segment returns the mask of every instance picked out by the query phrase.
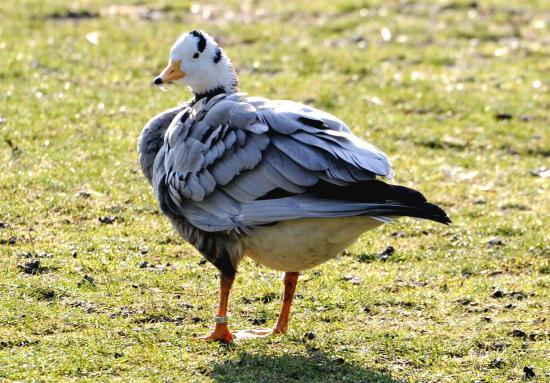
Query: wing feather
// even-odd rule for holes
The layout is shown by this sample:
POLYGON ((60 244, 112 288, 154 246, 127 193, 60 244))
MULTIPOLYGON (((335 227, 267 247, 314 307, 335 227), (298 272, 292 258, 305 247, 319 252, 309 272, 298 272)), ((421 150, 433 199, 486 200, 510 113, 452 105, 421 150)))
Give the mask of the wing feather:
POLYGON ((170 214, 183 217, 195 226, 207 231, 236 230, 249 230, 254 226, 290 219, 309 217, 330 217, 355 215, 370 211, 381 212, 376 205, 334 199, 326 200, 307 191, 321 181, 344 186, 363 180, 373 179, 378 175, 391 175, 391 167, 384 153, 350 133, 349 128, 336 117, 309 106, 287 101, 272 101, 261 98, 246 98, 243 94, 218 95, 207 101, 203 99, 176 115, 166 132, 163 145, 154 161, 152 183, 162 208, 170 214), (282 190, 288 197, 272 199, 269 193, 276 190, 282 190))

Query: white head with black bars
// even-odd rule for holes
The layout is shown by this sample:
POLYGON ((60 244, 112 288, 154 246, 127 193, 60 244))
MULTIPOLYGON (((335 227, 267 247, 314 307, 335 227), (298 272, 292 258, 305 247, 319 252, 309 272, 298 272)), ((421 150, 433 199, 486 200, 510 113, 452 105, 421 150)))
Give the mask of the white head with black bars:
POLYGON ((154 84, 160 85, 174 82, 180 84, 188 85, 197 98, 222 93, 232 93, 238 91, 238 79, 234 69, 229 59, 211 36, 201 30, 194 30, 180 36, 170 50, 169 64, 155 80, 154 84))

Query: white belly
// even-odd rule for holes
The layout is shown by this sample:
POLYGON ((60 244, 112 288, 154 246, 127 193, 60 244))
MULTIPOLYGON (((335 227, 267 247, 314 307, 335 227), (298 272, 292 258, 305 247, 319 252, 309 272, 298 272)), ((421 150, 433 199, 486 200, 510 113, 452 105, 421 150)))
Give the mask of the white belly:
POLYGON ((364 216, 358 217, 330 218, 309 218, 285 221, 273 225, 256 228, 246 242, 245 247, 245 254, 259 263, 275 270, 296 272, 314 267, 334 257, 351 244, 363 233, 381 225, 383 223, 364 216))

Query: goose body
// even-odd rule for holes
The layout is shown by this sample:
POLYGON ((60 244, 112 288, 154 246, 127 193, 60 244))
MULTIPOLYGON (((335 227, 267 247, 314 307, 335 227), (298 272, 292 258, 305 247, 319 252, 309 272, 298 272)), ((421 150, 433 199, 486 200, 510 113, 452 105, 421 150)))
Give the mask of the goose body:
MULTIPOLYGON (((298 273, 329 260, 355 241, 363 233, 400 216, 418 217, 444 223, 451 222, 443 210, 427 201, 421 193, 405 187, 387 184, 380 177, 393 178, 393 170, 387 157, 382 151, 354 135, 339 118, 310 106, 290 101, 251 97, 237 91, 237 80, 229 60, 210 36, 200 31, 193 31, 178 40, 172 49, 169 65, 154 83, 185 82, 192 87, 195 97, 187 103, 161 113, 148 122, 139 139, 138 150, 142 170, 152 187, 161 209, 181 235, 198 249, 222 273, 221 300, 218 316, 224 318, 227 307, 227 296, 240 261, 245 255, 270 268, 286 272, 289 282, 284 289, 292 292, 298 273), (202 58, 202 64, 192 61, 202 58)), ((227 341, 231 336, 224 321, 218 323, 211 339, 227 341)), ((278 332, 286 332, 285 304, 283 304, 278 332)))
POLYGON ((328 218, 307 218, 284 221, 272 226, 255 228, 254 234, 245 239, 245 255, 266 267, 281 271, 303 271, 319 265, 329 260, 355 242, 360 235, 383 224, 369 217, 360 216, 356 217, 328 218))
POLYGON ((215 265, 230 273, 235 272, 242 257, 246 255, 269 267, 284 271, 303 271, 335 256, 364 232, 388 221, 388 216, 406 215, 443 221, 447 218, 438 207, 427 202, 420 193, 398 186, 393 186, 378 180, 376 176, 393 177, 393 171, 385 154, 378 149, 353 135, 344 123, 329 114, 299 103, 245 97, 244 93, 221 94, 170 110, 151 120, 142 133, 139 146, 142 168, 152 185, 161 208, 181 234, 192 243, 215 265), (282 250, 285 240, 315 251, 296 250, 291 253, 282 250))

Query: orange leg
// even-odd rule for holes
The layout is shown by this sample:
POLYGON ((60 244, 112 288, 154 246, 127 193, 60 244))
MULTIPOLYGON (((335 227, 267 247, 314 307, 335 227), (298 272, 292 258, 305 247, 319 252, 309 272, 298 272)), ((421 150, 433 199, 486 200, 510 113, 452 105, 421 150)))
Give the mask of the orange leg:
POLYGON ((299 275, 299 272, 286 272, 284 279, 284 294, 281 309, 277 323, 275 329, 273 330, 273 334, 282 334, 287 332, 290 310, 298 279, 299 275))
MULTIPOLYGON (((222 274, 220 278, 220 300, 219 307, 217 315, 218 318, 222 318, 226 317, 228 308, 228 302, 230 290, 236 275, 228 276, 222 274)), ((211 335, 210 335, 205 338, 206 340, 219 341, 224 343, 228 343, 232 341, 233 337, 229 330, 226 321, 222 323, 217 322, 214 330, 211 335)))
MULTIPOLYGON (((232 334, 229 330, 227 325, 226 320, 217 321, 214 331, 208 336, 201 339, 226 343, 231 342, 234 338, 241 339, 264 337, 271 335, 282 334, 287 332, 290 310, 291 305, 299 275, 299 272, 286 272, 284 279, 284 292, 283 301, 279 317, 276 326, 273 330, 265 328, 264 329, 238 330, 232 334)), ((222 275, 220 282, 220 301, 217 318, 226 318, 228 306, 228 299, 231 287, 233 283, 235 276, 226 276, 222 275)))

